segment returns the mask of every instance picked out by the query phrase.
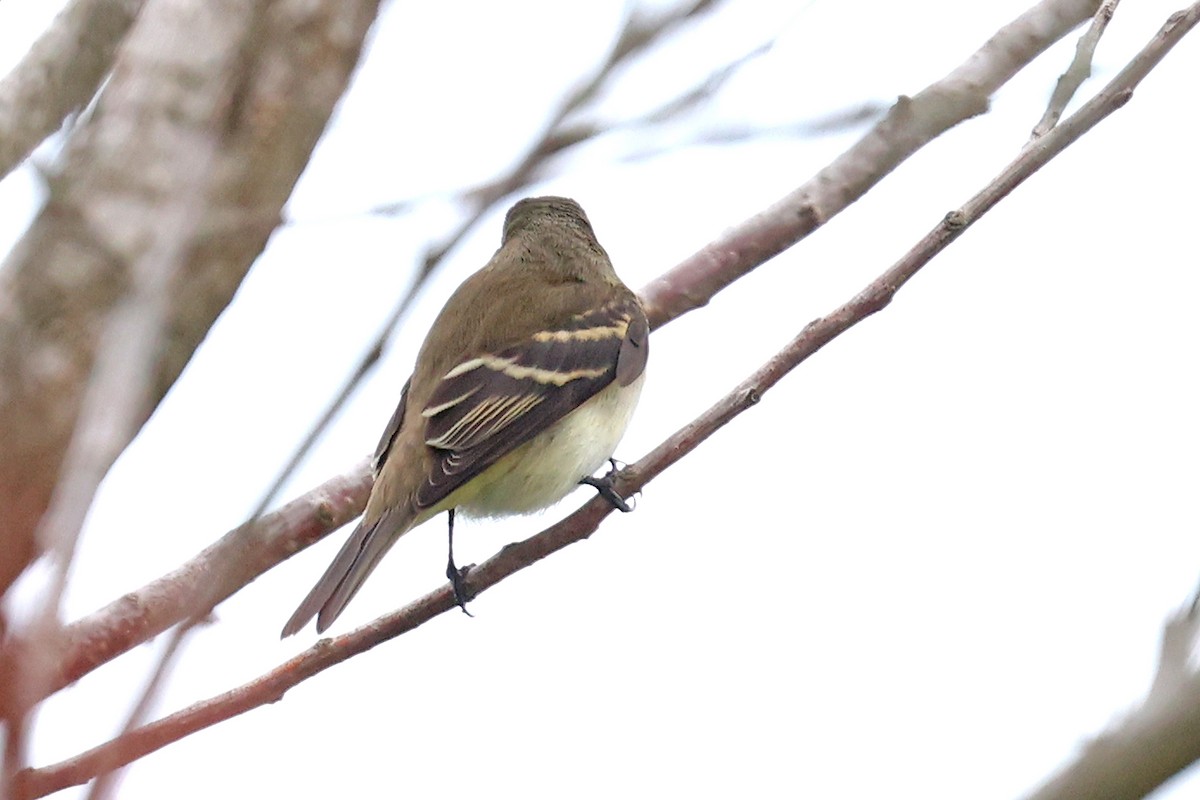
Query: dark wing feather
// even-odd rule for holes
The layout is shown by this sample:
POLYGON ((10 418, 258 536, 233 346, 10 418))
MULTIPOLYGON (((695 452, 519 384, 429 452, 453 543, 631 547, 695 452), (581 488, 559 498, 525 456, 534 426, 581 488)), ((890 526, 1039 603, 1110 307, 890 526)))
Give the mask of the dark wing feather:
POLYGON ((644 372, 648 357, 648 344, 649 324, 639 304, 636 313, 632 315, 626 334, 619 351, 616 374, 616 379, 621 386, 628 386, 644 372))
POLYGON ((374 472, 377 477, 379 472, 386 460, 392 445, 401 430, 404 416, 406 412, 407 401, 411 380, 411 376, 403 387, 400 400, 397 407, 387 425, 378 444, 372 460, 372 467, 374 472))
POLYGON ((430 474, 415 496, 417 508, 430 508, 511 451, 541 433, 619 377, 624 385, 634 380, 644 367, 647 324, 637 298, 628 296, 587 313, 576 315, 556 329, 543 331, 499 353, 487 354, 462 362, 446 373, 422 413, 426 420, 426 444, 439 452, 430 474), (632 334, 639 343, 628 344, 632 334))

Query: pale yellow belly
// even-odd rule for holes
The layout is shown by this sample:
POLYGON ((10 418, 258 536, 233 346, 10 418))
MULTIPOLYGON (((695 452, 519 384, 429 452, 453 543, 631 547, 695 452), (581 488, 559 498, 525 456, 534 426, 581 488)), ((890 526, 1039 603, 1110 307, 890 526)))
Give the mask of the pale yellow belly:
POLYGON ((552 505, 572 491, 582 478, 593 474, 611 457, 626 429, 638 399, 645 374, 625 388, 613 383, 565 417, 556 425, 505 456, 456 498, 460 511, 470 516, 480 517, 530 513, 552 505))

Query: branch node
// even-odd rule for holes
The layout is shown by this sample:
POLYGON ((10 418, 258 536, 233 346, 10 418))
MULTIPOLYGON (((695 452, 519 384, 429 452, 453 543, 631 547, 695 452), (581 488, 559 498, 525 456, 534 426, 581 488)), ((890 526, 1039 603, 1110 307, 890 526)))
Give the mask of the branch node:
POLYGON ((957 209, 947 213, 943 221, 944 226, 951 231, 955 231, 963 229, 968 226, 969 221, 968 215, 960 209, 957 209))

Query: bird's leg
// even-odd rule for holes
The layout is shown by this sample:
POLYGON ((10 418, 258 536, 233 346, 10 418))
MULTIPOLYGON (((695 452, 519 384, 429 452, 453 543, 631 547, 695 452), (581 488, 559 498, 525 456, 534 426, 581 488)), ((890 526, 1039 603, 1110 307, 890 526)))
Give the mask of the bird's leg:
POLYGON ((613 489, 613 482, 616 474, 619 470, 617 461, 611 456, 608 460, 611 467, 610 471, 600 478, 589 476, 580 480, 580 485, 587 485, 596 489, 598 494, 610 502, 616 509, 626 513, 632 511, 632 507, 613 489))
POLYGON ((451 508, 448 512, 448 560, 446 575, 452 584, 455 600, 460 609, 468 616, 474 616, 466 609, 466 604, 471 598, 465 585, 464 580, 470 569, 470 566, 459 569, 455 564, 453 553, 453 533, 455 509, 451 508))

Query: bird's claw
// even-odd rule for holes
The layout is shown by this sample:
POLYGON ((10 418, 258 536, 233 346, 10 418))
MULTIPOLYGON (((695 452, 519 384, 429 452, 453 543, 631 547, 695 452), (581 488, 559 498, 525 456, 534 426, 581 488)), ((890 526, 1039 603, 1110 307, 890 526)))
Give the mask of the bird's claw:
POLYGON ((616 492, 613 486, 614 479, 620 468, 616 459, 610 457, 608 460, 611 467, 610 471, 601 477, 588 476, 581 479, 580 484, 590 486, 596 489, 599 495, 605 498, 614 507, 623 513, 627 513, 633 510, 632 506, 616 492))
POLYGON ((476 596, 468 588, 465 583, 465 579, 474 565, 470 565, 458 568, 451 559, 447 564, 446 575, 452 586, 455 601, 459 608, 469 617, 474 617, 465 605, 476 596))

